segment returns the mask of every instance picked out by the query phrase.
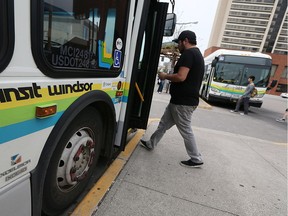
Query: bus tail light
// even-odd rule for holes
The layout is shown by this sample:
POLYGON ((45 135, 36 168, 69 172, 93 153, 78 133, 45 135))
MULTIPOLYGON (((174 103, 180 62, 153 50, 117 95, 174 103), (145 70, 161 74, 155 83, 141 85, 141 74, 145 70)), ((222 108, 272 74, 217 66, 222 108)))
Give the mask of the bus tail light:
POLYGON ((57 105, 55 104, 48 104, 50 105, 37 106, 36 109, 36 117, 39 118, 45 118, 53 115, 56 114, 57 110, 57 105))

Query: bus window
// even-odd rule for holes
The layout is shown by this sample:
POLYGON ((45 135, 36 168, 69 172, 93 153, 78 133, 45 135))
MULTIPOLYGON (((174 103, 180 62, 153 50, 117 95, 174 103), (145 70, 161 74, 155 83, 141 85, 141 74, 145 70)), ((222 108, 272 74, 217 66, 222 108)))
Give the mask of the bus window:
POLYGON ((270 70, 270 68, 266 66, 258 66, 246 65, 244 71, 246 72, 243 74, 242 83, 239 85, 248 85, 248 77, 252 75, 256 77, 255 78, 254 83, 256 87, 265 87, 268 85, 270 70))
POLYGON ((0 0, 0 72, 4 70, 4 69, 8 64, 12 56, 14 47, 14 24, 13 15, 14 17, 13 8, 13 1, 5 0, 0 0))
POLYGON ((218 63, 216 67, 216 70, 214 76, 214 81, 230 84, 232 84, 239 85, 241 80, 243 69, 243 65, 239 64, 227 63, 218 63))
MULTIPOLYGON (((110 0, 106 2, 99 0, 98 1, 62 0, 57 1, 51 0, 43 0, 43 16, 42 43, 41 47, 45 64, 43 69, 43 64, 40 65, 40 69, 49 76, 56 77, 105 77, 118 76, 121 71, 123 60, 125 37, 126 20, 127 14, 128 0, 121 1, 110 0)), ((37 58, 35 54, 33 58, 37 58)))
POLYGON ((269 66, 265 66, 259 65, 261 66, 250 65, 231 63, 224 63, 222 62, 217 64, 216 69, 213 80, 217 82, 244 86, 248 85, 248 77, 252 75, 256 77, 254 82, 256 87, 263 87, 267 86, 269 80, 269 76, 270 70, 269 66))

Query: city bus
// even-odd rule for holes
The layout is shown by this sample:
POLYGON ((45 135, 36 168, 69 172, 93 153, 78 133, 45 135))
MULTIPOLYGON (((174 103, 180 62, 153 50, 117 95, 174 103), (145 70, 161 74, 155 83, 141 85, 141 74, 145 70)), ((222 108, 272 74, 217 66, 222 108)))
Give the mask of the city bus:
POLYGON ((249 105, 260 108, 262 106, 263 100, 269 81, 272 63, 272 59, 269 55, 256 52, 243 51, 219 49, 204 58, 205 62, 205 71, 202 84, 199 93, 204 100, 211 101, 219 101, 235 103, 244 92, 248 84, 248 77, 252 75, 256 77, 254 83, 258 93, 254 98, 250 98, 249 105))
POLYGON ((0 0, 0 156, 0 216, 41 216, 60 215, 79 199, 99 178, 119 153, 124 150, 129 129, 146 128, 149 115, 163 36, 172 36, 176 22, 176 15, 168 12, 169 3, 155 0, 26 0, 0 0))

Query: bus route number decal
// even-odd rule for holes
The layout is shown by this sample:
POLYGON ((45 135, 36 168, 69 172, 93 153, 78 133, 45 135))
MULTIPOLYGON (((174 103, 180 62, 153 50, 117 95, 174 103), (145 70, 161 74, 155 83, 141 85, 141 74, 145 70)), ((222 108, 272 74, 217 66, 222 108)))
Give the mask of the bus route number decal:
POLYGON ((61 46, 59 50, 59 54, 57 53, 52 53, 52 65, 55 66, 69 67, 80 68, 94 68, 97 61, 93 61, 93 57, 95 57, 93 53, 87 50, 82 49, 73 47, 71 46, 61 46))

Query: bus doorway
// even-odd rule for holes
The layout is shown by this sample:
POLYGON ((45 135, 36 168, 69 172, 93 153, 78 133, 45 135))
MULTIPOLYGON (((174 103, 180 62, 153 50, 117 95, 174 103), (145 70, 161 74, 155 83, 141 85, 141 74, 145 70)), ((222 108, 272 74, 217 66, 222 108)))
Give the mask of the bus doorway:
MULTIPOLYGON (((128 117, 124 124, 124 133, 130 128, 146 129, 151 105, 159 58, 160 54, 163 35, 168 7, 168 3, 160 3, 156 1, 151 1, 150 4, 146 1, 144 7, 145 7, 142 19, 146 19, 146 23, 144 22, 140 25, 134 59, 132 76, 130 85, 129 96, 126 113, 128 117)), ((126 141, 126 136, 122 135, 122 143, 126 141)))
POLYGON ((146 129, 148 119, 151 105, 158 64, 160 53, 166 16, 167 15, 168 3, 160 3, 155 1, 151 1, 148 12, 142 15, 147 17, 146 25, 140 26, 140 33, 139 33, 137 45, 133 67, 133 76, 131 80, 131 84, 130 93, 134 95, 128 103, 128 109, 127 109, 130 113, 128 126, 131 128, 139 128, 146 129))

